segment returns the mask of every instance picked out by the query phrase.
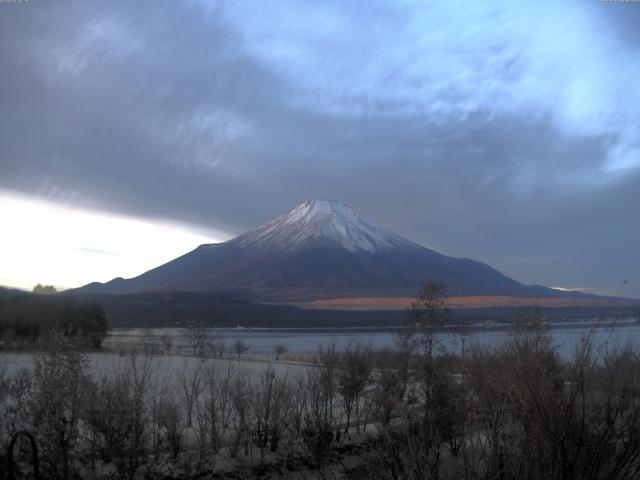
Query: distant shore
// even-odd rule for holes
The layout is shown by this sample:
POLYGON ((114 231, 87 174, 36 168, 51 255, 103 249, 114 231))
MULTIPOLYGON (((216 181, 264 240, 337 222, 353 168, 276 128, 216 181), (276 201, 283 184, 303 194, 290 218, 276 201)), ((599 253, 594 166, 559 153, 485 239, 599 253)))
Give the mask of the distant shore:
MULTIPOLYGON (((322 327, 276 327, 272 328, 258 327, 223 327, 219 328, 213 327, 205 329, 211 332, 218 332, 223 335, 229 335, 246 333, 251 334, 276 334, 280 333, 293 334, 368 333, 395 333, 406 327, 399 325, 377 326, 372 324, 371 326, 352 326, 338 327, 334 326, 322 327)), ((558 321, 544 322, 543 326, 553 329, 589 328, 614 328, 620 326, 627 326, 640 325, 640 321, 635 316, 623 319, 587 319, 580 321, 573 320, 569 321, 558 321)), ((503 331, 508 330, 517 326, 512 322, 479 322, 475 323, 463 324, 458 323, 444 326, 442 330, 448 333, 459 333, 467 331, 503 331)), ((160 335, 171 330, 184 335, 188 334, 187 329, 179 327, 171 327, 133 328, 122 327, 113 329, 108 332, 108 336, 131 336, 160 335)))

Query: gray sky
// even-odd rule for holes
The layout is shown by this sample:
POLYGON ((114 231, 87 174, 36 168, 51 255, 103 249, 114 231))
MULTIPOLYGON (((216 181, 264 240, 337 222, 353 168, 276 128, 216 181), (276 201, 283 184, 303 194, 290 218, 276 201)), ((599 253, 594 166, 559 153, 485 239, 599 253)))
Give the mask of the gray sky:
MULTIPOLYGON (((5 199, 38 200, 55 206, 172 225, 212 240, 225 239, 283 212, 307 198, 336 198, 399 234, 444 253, 482 260, 523 282, 615 293, 626 279, 621 295, 640 296, 640 3, 588 1, 573 2, 453 1, 280 2, 34 1, 0 4, 0 189, 5 199)), ((0 279, 14 279, 15 272, 0 263, 0 279)), ((91 279, 109 279, 97 270, 91 279)), ((80 245, 87 255, 96 245, 80 245)))

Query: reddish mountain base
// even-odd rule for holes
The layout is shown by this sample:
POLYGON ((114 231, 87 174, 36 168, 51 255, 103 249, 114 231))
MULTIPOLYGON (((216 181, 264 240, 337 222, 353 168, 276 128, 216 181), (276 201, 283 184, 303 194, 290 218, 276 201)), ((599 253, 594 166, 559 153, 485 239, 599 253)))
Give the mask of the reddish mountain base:
MULTIPOLYGON (((547 307, 579 307, 637 305, 640 300, 618 298, 614 299, 605 297, 597 298, 561 298, 539 297, 489 296, 460 296, 448 298, 448 305, 452 308, 524 307, 532 306, 547 307)), ((409 306, 413 298, 375 297, 355 297, 351 298, 340 298, 316 300, 307 302, 288 302, 284 304, 314 309, 361 310, 402 310, 409 306)))

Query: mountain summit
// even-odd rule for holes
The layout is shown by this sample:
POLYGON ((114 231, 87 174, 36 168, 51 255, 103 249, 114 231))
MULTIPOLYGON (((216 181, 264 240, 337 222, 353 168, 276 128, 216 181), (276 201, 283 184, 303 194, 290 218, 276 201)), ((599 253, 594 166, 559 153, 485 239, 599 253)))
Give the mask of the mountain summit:
POLYGON ((174 260, 131 279, 118 278, 106 283, 93 283, 76 290, 88 293, 131 293, 173 290, 230 293, 257 301, 302 301, 346 297, 400 297, 413 296, 424 281, 434 279, 444 282, 452 295, 559 296, 559 292, 543 287, 523 285, 485 264, 470 259, 449 257, 419 245, 390 232, 359 215, 343 203, 332 200, 308 200, 279 217, 224 243, 206 244, 174 260))
POLYGON ((334 246, 343 248, 351 252, 379 252, 397 247, 408 242, 404 239, 385 230, 359 215, 344 203, 334 200, 321 200, 313 199, 300 204, 287 213, 240 236, 233 241, 248 250, 258 250, 266 248, 276 248, 291 252, 304 249, 314 245, 334 246))

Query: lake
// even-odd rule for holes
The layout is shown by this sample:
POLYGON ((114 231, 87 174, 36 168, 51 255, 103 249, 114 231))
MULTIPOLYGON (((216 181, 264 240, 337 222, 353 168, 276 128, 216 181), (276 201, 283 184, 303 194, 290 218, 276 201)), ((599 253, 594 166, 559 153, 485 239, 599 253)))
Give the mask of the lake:
MULTIPOLYGON (((281 329, 219 328, 205 330, 208 335, 219 335, 223 337, 228 352, 233 343, 240 338, 249 348, 248 353, 255 355, 272 355, 277 344, 284 346, 289 353, 302 354, 315 354, 320 347, 325 348, 335 344, 336 349, 341 350, 354 343, 375 348, 394 347, 397 330, 390 328, 349 328, 281 329)), ((586 333, 593 331, 595 345, 607 345, 611 347, 623 347, 629 345, 640 345, 640 325, 632 320, 614 323, 584 322, 551 325, 550 333, 554 343, 562 356, 569 356, 574 350, 586 333)), ((186 329, 168 328, 158 329, 123 329, 110 331, 104 345, 114 348, 121 344, 144 342, 160 342, 163 335, 171 336, 173 351, 177 353, 189 353, 189 333, 186 329)), ((471 326, 471 332, 463 335, 450 330, 443 334, 445 346, 454 350, 461 350, 463 337, 468 344, 475 342, 484 345, 500 344, 508 339, 510 335, 508 327, 503 325, 471 326)))

